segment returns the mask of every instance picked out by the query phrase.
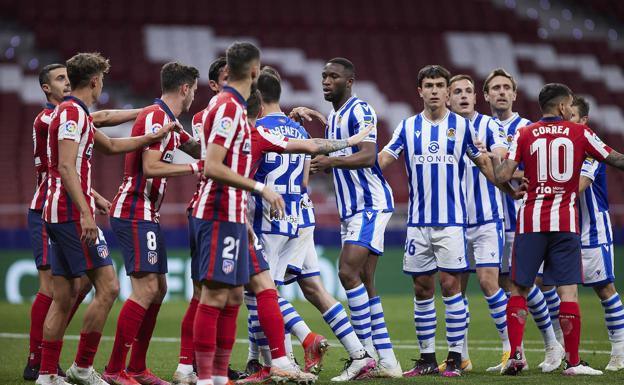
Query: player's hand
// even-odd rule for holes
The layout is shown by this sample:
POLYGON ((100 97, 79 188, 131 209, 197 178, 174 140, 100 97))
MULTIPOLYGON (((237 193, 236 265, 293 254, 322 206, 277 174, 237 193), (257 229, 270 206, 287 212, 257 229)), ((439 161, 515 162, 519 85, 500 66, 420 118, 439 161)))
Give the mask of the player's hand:
POLYGON ((173 121, 166 124, 160 129, 157 132, 150 134, 152 137, 152 143, 160 141, 166 137, 170 132, 178 132, 182 129, 182 125, 177 121, 173 121))
POLYGON ((104 198, 98 194, 95 198, 96 213, 102 215, 107 215, 110 211, 112 205, 111 202, 104 198))
POLYGON ((332 165, 331 158, 327 156, 323 155, 316 155, 311 161, 310 172, 313 174, 323 171, 327 173, 331 172, 332 165))
POLYGON ((488 152, 487 147, 483 142, 477 139, 474 139, 473 142, 475 146, 479 151, 481 153, 486 153, 488 152))
POLYGON ((515 170, 512 176, 512 179, 517 181, 521 183, 523 183, 525 179, 528 184, 528 179, 524 178, 524 171, 522 170, 515 170))
POLYGON ((89 211, 88 213, 81 214, 80 222, 81 228, 81 242, 85 243, 87 246, 91 246, 95 244, 98 238, 98 228, 92 215, 89 211))
POLYGON ((289 118, 297 121, 303 124, 306 121, 311 121, 315 119, 319 120, 323 125, 327 123, 325 116, 319 112, 309 108, 305 107, 295 107, 289 114, 289 118))
POLYGON ((512 192, 510 195, 514 200, 518 200, 523 198, 525 195, 528 189, 528 184, 523 182, 521 185, 516 188, 512 188, 512 192))
POLYGON ((347 139, 347 142, 350 147, 358 144, 364 139, 368 136, 375 126, 374 124, 368 124, 365 128, 356 134, 352 136, 347 139))
POLYGON ((278 194, 270 188, 265 186, 262 191, 262 195, 263 199, 267 201, 270 204, 271 216, 275 218, 283 218, 285 211, 285 204, 283 198, 278 194))

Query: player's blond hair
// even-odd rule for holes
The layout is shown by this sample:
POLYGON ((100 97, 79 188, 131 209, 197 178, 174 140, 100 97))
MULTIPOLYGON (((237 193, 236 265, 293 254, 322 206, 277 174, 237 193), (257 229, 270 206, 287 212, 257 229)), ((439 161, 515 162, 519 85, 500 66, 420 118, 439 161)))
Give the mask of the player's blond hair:
POLYGON ((486 78, 484 82, 483 89, 484 94, 489 92, 489 84, 493 78, 497 76, 501 76, 507 78, 511 81, 512 85, 513 91, 517 91, 517 84, 515 80, 511 74, 509 72, 502 68, 498 68, 494 70, 486 77, 486 78))

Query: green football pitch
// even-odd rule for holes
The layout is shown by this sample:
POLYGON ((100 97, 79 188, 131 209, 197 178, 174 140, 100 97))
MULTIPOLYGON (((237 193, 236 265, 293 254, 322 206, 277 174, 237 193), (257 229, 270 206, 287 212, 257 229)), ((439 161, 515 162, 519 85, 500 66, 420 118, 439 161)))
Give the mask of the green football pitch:
MULTIPOLYGON (((526 323, 525 344, 530 370, 515 378, 485 373, 485 368, 497 364, 500 359, 500 343, 483 297, 476 290, 469 293, 471 320, 469 339, 470 354, 474 367, 473 371, 458 379, 446 379, 439 377, 416 378, 392 380, 366 380, 372 384, 382 384, 417 382, 422 383, 493 383, 514 382, 520 384, 595 383, 624 384, 624 371, 591 378, 563 378, 560 373, 542 374, 536 366, 543 358, 543 342, 533 321, 526 323)), ((28 352, 29 304, 16 305, 0 302, 0 343, 2 347, 0 357, 0 384, 28 384, 20 379, 28 352)), ((169 380, 176 366, 179 349, 179 326, 188 303, 174 300, 163 305, 148 356, 148 364, 155 373, 169 380)), ((405 371, 413 365, 411 359, 419 357, 413 322, 413 301, 410 293, 384 295, 382 290, 382 299, 389 331, 398 357, 405 371)), ((582 328, 581 357, 594 367, 602 369, 608 361, 610 349, 600 303, 591 290, 581 289, 582 328)), ((329 379, 339 373, 347 356, 318 312, 307 302, 295 300, 294 305, 313 330, 329 338, 331 345, 324 362, 324 369, 319 378, 319 383, 329 383, 329 379)), ((111 351, 117 316, 122 305, 118 300, 109 316, 95 364, 97 370, 102 371, 111 351)), ((82 306, 67 332, 60 363, 65 369, 72 363, 77 346, 81 316, 86 306, 82 306)), ((244 367, 247 355, 247 345, 246 310, 242 306, 238 326, 238 338, 232 357, 232 365, 236 368, 244 367)), ((446 346, 443 317, 444 306, 439 301, 436 307, 439 321, 437 333, 438 361, 446 357, 446 346)), ((398 271, 387 275, 401 281, 401 285, 409 288, 409 279, 398 271)), ((296 343, 295 352, 300 362, 304 361, 302 352, 296 343)), ((400 261, 400 250, 396 249, 391 252, 400 261)))

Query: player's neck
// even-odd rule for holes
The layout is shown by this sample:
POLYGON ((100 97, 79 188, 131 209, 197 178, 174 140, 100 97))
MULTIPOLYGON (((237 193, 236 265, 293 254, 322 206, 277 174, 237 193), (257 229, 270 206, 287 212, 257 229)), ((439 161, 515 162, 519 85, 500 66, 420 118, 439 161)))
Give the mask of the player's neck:
POLYGON ((350 91, 348 91, 338 100, 337 101, 333 101, 332 103, 334 110, 334 111, 338 111, 342 106, 344 106, 347 101, 351 98, 352 94, 350 91))
POLYGON ((471 111, 473 112, 460 113, 458 114, 464 118, 469 119, 467 120, 472 121, 476 115, 476 110, 471 111))
POLYGON ((181 114, 183 106, 183 100, 175 96, 167 94, 163 94, 160 99, 167 105, 176 118, 181 114))
POLYGON ((249 97, 251 92, 251 86, 252 82, 251 77, 245 79, 234 81, 228 81, 228 86, 235 89, 246 101, 249 97))
POLYGON ((93 97, 93 93, 91 89, 84 87, 86 88, 83 88, 72 90, 70 95, 76 98, 77 98, 89 108, 95 103, 95 101, 93 97))
POLYGON ((435 109, 427 108, 424 109, 424 115, 430 122, 435 123, 442 120, 446 115, 448 111, 448 110, 445 105, 435 109))
POLYGON ((63 102, 63 98, 62 96, 60 100, 56 98, 53 95, 49 94, 51 95, 46 95, 47 102, 56 106, 57 105, 58 105, 63 102))
POLYGON ((263 107, 263 114, 266 115, 276 113, 283 113, 278 103, 273 103, 269 104, 264 104, 263 107))
POLYGON ((493 114, 501 121, 505 121, 511 118, 514 114, 514 113, 511 108, 507 110, 501 111, 493 110, 493 114))

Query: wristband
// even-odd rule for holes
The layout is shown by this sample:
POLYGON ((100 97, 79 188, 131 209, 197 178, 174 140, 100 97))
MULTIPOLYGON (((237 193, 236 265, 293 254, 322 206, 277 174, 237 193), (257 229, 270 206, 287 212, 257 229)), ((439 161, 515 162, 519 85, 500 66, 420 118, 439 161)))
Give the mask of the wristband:
POLYGON ((199 173, 199 165, 196 163, 192 163, 188 164, 190 165, 192 172, 192 174, 196 174, 199 173))
POLYGON ((258 181, 257 181, 254 186, 253 190, 258 193, 262 193, 263 190, 265 186, 266 185, 262 183, 258 181))

